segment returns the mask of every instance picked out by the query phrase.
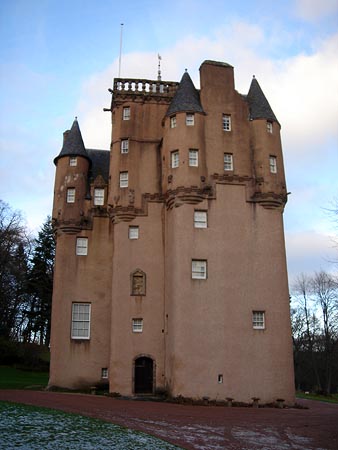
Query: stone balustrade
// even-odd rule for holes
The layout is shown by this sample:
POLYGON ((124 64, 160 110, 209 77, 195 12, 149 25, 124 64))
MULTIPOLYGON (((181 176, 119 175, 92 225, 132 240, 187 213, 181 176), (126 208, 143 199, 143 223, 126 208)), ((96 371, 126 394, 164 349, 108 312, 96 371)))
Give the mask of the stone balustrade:
POLYGON ((113 84, 113 93, 116 94, 128 93, 137 94, 148 94, 164 96, 172 97, 175 93, 179 84, 178 82, 173 82, 153 80, 142 79, 120 78, 115 78, 113 84))

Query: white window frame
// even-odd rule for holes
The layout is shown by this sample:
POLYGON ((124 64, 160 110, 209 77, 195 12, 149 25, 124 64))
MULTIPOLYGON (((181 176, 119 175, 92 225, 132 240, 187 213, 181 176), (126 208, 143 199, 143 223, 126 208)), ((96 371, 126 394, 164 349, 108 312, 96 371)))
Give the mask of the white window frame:
POLYGON ((86 237, 77 237, 76 240, 76 255, 79 256, 87 256, 88 254, 88 238, 86 237))
POLYGON ((265 329, 265 311, 261 311, 255 310, 253 311, 252 312, 252 323, 253 329, 265 329))
POLYGON ((108 379, 109 375, 109 373, 108 368, 102 368, 101 371, 101 378, 104 379, 108 379))
POLYGON ((176 115, 172 116, 170 118, 170 128, 175 128, 177 126, 177 122, 176 115))
POLYGON ((71 328, 71 338, 74 339, 89 340, 90 338, 91 311, 91 303, 74 302, 72 305, 71 328))
POLYGON ((175 168, 179 167, 179 151, 177 150, 171 152, 171 168, 175 168))
POLYGON ((207 279, 207 260, 198 260, 194 259, 193 258, 191 268, 192 266, 192 279, 207 279))
POLYGON ((69 159, 69 166, 73 167, 77 166, 77 157, 72 157, 72 155, 69 159))
POLYGON ((103 188, 94 188, 94 205, 97 206, 102 206, 104 205, 105 195, 105 189, 103 188))
POLYGON ((199 154, 198 149, 189 149, 189 166, 192 167, 198 167, 198 161, 199 157, 198 152, 199 154))
POLYGON ((76 192, 75 188, 67 188, 67 203, 75 203, 75 200, 76 192))
POLYGON ((231 126, 231 115, 227 114, 223 114, 222 117, 222 127, 223 131, 230 132, 232 127, 231 126))
POLYGON ((192 113, 186 113, 186 126, 194 126, 195 123, 194 122, 195 115, 192 113))
POLYGON ((129 139, 121 139, 121 154, 128 154, 129 150, 129 139))
POLYGON ((142 333, 143 331, 143 318, 133 318, 132 321, 132 329, 133 333, 142 333))
POLYGON ((128 105, 127 107, 123 107, 123 112, 122 119, 125 120, 130 120, 130 108, 128 105))
POLYGON ((272 173, 276 174, 277 172, 277 160, 276 156, 272 155, 269 156, 269 161, 270 173, 272 173))
POLYGON ((194 228, 207 228, 207 211, 199 210, 195 210, 194 213, 194 228))
POLYGON ((267 132, 271 134, 273 133, 273 122, 271 121, 267 121, 266 125, 267 127, 267 132))
POLYGON ((121 172, 120 173, 119 184, 120 188, 128 188, 129 178, 128 171, 123 171, 121 172))
POLYGON ((139 226, 129 226, 128 232, 128 236, 130 240, 140 239, 139 238, 139 226))
POLYGON ((233 171, 233 154, 231 153, 224 153, 224 171, 233 171))

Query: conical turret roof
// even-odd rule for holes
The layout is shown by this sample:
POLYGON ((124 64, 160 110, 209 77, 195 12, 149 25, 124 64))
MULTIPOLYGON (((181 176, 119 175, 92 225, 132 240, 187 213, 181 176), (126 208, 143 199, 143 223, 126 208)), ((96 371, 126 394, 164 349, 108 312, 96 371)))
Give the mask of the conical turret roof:
POLYGON ((250 120, 259 119, 265 119, 274 121, 278 122, 278 121, 261 88, 255 76, 252 80, 250 88, 248 94, 246 98, 249 105, 250 115, 250 120))
POLYGON ((63 146, 58 156, 54 160, 55 165, 59 158, 66 156, 82 156, 90 161, 90 159, 85 148, 81 133, 77 119, 76 117, 70 130, 65 131, 63 135, 63 146))
POLYGON ((187 71, 183 75, 178 88, 171 102, 166 115, 168 116, 178 112, 204 112, 201 104, 198 90, 195 87, 187 71))

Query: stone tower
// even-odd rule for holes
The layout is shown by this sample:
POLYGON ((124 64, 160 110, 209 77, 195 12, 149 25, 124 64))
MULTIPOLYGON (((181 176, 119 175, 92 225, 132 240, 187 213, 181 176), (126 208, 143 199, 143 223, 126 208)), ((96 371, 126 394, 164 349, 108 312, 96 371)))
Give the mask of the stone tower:
POLYGON ((165 390, 173 396, 224 400, 227 396, 241 402, 251 402, 254 396, 266 403, 282 398, 288 403, 294 402, 293 366, 288 287, 282 214, 287 198, 279 124, 255 77, 246 96, 235 91, 233 67, 225 63, 206 61, 200 67, 200 90, 196 89, 188 73, 184 73, 180 83, 139 79, 115 79, 112 91, 112 138, 110 151, 85 149, 77 121, 65 135, 61 153, 55 158, 56 170, 53 216, 57 242, 52 321, 51 362, 50 386, 77 388, 108 383, 110 392, 125 395, 151 394, 165 390))

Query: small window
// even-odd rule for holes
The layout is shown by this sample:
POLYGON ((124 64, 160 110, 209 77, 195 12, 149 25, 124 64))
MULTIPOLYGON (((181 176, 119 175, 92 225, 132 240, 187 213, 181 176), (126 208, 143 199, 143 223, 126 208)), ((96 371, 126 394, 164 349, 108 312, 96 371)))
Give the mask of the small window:
POLYGON ((106 379, 108 378, 108 368, 102 368, 101 371, 101 378, 106 379))
POLYGON ((171 153, 171 166, 172 168, 176 168, 179 167, 179 151, 174 151, 172 152, 171 153))
POLYGON ((270 168, 270 172, 273 173, 277 173, 277 160, 276 156, 270 155, 269 160, 270 168))
POLYGON ((267 132, 271 134, 273 133, 273 123, 271 121, 267 121, 267 132))
POLYGON ((146 275, 142 270, 138 269, 135 270, 135 271, 131 273, 131 295, 134 296, 145 296, 146 294, 146 275))
POLYGON ((176 115, 175 115, 171 117, 170 118, 170 128, 175 128, 177 124, 176 119, 176 115))
POLYGON ((253 328, 256 329, 265 329, 265 312, 263 311, 253 311, 252 314, 252 320, 253 328))
POLYGON ((224 131, 231 131, 231 116, 226 114, 223 114, 222 119, 222 126, 224 131))
POLYGON ((224 153, 224 171, 233 171, 233 155, 230 153, 224 153))
POLYGON ((86 256, 88 253, 88 238, 84 237, 78 237, 76 241, 76 255, 81 256, 86 256))
POLYGON ((77 157, 70 157, 69 160, 69 166, 72 166, 73 167, 77 166, 77 157))
POLYGON ((127 139, 122 139, 121 142, 121 154, 127 154, 129 151, 129 140, 127 139))
POLYGON ((192 167, 198 167, 198 150, 196 149, 190 149, 189 152, 189 166, 192 167))
POLYGON ((139 237, 139 226, 129 226, 129 230, 128 235, 129 239, 138 239, 139 237))
POLYGON ((128 186, 128 172, 126 171, 122 172, 120 172, 120 188, 127 188, 128 186))
POLYGON ((72 339, 90 339, 90 325, 91 303, 72 303, 72 314, 71 335, 72 339))
POLYGON ((207 211, 203 211, 197 210, 195 211, 194 212, 194 227, 197 228, 207 228, 207 211))
POLYGON ((141 318, 134 318, 136 319, 132 319, 132 331, 135 333, 141 333, 143 330, 143 319, 141 318))
POLYGON ((130 120, 130 107, 123 107, 123 120, 130 120))
POLYGON ((223 383, 223 374, 219 374, 218 377, 218 383, 221 384, 223 383))
POLYGON ((187 113, 186 116, 186 125, 189 126, 194 126, 194 114, 190 113, 187 113))
POLYGON ((104 188, 95 188, 94 191, 94 205, 96 206, 100 206, 104 205, 104 196, 105 192, 104 188))
POLYGON ((206 279, 207 277, 207 261, 205 260, 192 260, 192 279, 206 279))
POLYGON ((67 203, 75 203, 75 188, 68 188, 67 191, 67 203))

